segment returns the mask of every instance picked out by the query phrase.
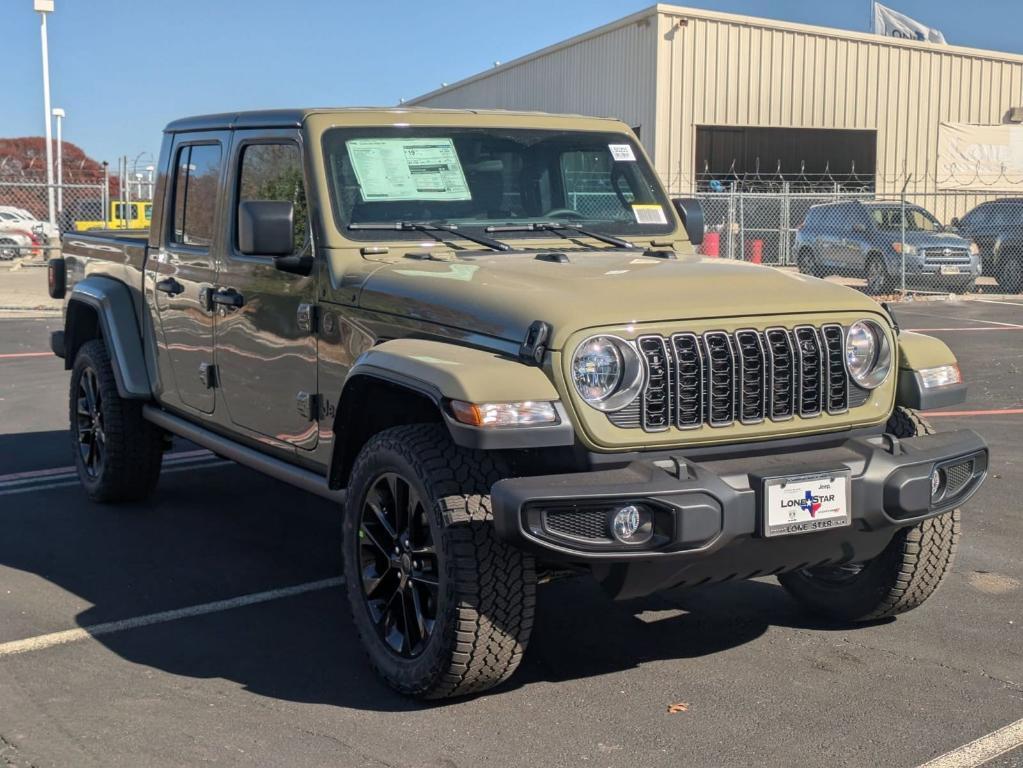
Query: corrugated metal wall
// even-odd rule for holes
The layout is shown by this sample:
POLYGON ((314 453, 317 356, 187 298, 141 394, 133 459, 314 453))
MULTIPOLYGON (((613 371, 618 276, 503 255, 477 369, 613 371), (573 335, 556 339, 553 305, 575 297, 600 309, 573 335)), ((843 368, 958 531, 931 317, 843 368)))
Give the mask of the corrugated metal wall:
MULTIPOLYGON (((1023 105, 1023 56, 891 40, 874 35, 661 5, 408 102, 425 106, 523 109, 617 117, 642 128, 642 141, 654 158, 658 171, 675 192, 689 191, 693 186, 696 125, 863 129, 877 131, 877 186, 883 192, 900 190, 907 175, 911 176, 910 191, 928 191, 936 186, 939 123, 999 124, 1010 107, 1023 105)), ((849 173, 837 157, 833 171, 849 173)))
POLYGON ((479 74, 462 82, 406 102, 411 105, 460 108, 492 108, 569 113, 619 118, 633 126, 641 126, 641 138, 648 151, 652 150, 655 133, 655 104, 657 15, 650 11, 629 18, 624 24, 617 23, 538 53, 479 74))
POLYGON ((1010 107, 1023 105, 1023 57, 891 42, 873 36, 715 14, 709 15, 661 6, 659 29, 658 135, 655 154, 659 171, 674 190, 688 189, 698 169, 693 167, 696 125, 780 126, 877 130, 877 182, 880 191, 900 188, 907 174, 911 175, 910 189, 933 188, 936 180, 938 131, 940 122, 1000 124, 1010 107))

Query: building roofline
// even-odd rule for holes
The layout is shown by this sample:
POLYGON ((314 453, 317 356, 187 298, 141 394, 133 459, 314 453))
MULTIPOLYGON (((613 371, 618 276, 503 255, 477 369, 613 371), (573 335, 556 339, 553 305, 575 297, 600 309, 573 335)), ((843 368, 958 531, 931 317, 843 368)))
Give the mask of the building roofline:
POLYGON ((510 70, 534 60, 571 47, 616 30, 657 16, 661 6, 654 5, 614 21, 559 42, 534 51, 457 81, 404 101, 402 105, 412 105, 453 89, 467 85, 510 70))
POLYGON ((741 25, 851 40, 894 47, 909 48, 935 53, 944 53, 1004 61, 1023 63, 1023 55, 1007 52, 961 46, 900 39, 867 32, 815 25, 737 14, 659 3, 650 10, 662 15, 718 21, 741 25))
POLYGON ((946 45, 893 38, 866 32, 792 22, 767 18, 699 9, 670 4, 658 3, 630 15, 554 44, 523 55, 493 68, 487 69, 405 101, 402 105, 414 105, 455 89, 486 79, 536 60, 654 16, 673 16, 723 22, 753 27, 865 42, 873 44, 973 57, 982 59, 1023 63, 1023 55, 1006 52, 955 45, 946 45))

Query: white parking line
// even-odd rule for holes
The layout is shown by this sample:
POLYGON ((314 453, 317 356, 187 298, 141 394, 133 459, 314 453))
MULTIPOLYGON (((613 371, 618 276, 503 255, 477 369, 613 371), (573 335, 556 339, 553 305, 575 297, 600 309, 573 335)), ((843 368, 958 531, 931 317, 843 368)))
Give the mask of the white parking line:
POLYGON ((923 764, 920 768, 974 768, 1023 745, 1023 718, 1013 723, 923 764))
POLYGON ((1023 307, 1023 303, 985 299, 976 299, 974 300, 983 303, 1003 305, 1021 307, 1023 307))
POLYGON ((910 315, 915 318, 920 317, 925 317, 949 321, 949 320, 989 325, 1008 328, 1023 329, 1023 325, 1016 323, 1010 323, 973 318, 960 318, 923 312, 918 312, 911 310, 905 310, 907 315, 910 315))
POLYGON ((128 619, 57 632, 0 644, 0 657, 10 656, 48 648, 124 631, 238 608, 336 587, 344 583, 343 577, 334 577, 279 589, 256 593, 194 606, 154 613, 128 619))
MULTIPOLYGON (((15 481, 0 488, 0 496, 36 492, 65 487, 80 485, 76 475, 68 475, 68 480, 62 475, 47 482, 38 482, 22 485, 32 481, 15 481)), ((161 475, 233 465, 235 462, 225 460, 207 461, 201 463, 179 464, 162 468, 161 475)))

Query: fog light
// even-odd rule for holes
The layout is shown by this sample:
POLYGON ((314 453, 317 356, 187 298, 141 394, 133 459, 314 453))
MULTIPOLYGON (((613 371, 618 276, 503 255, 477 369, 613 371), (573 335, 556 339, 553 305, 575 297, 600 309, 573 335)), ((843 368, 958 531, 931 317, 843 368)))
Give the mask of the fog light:
POLYGON ((936 500, 941 492, 943 484, 943 473, 939 468, 932 471, 931 482, 932 500, 936 500))
POLYGON ((631 545, 644 543, 650 540, 653 532, 651 512, 641 505, 626 505, 616 510, 611 520, 611 531, 615 539, 622 543, 631 545))

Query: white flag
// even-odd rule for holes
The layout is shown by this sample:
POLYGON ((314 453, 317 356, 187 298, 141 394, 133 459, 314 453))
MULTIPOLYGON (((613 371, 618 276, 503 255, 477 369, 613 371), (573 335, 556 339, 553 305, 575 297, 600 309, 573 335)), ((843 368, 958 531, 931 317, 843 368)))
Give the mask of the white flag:
POLYGON ((945 44, 946 40, 940 31, 929 27, 903 14, 893 10, 875 1, 874 6, 874 33, 882 35, 905 39, 931 42, 945 44))

